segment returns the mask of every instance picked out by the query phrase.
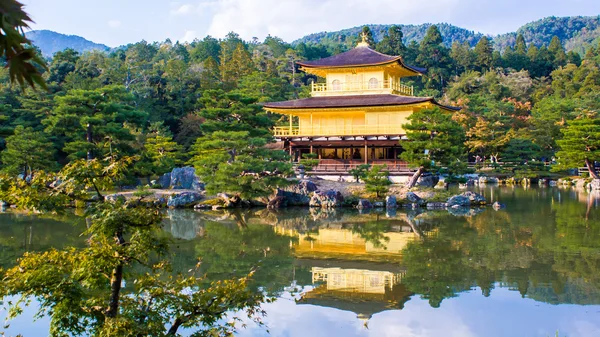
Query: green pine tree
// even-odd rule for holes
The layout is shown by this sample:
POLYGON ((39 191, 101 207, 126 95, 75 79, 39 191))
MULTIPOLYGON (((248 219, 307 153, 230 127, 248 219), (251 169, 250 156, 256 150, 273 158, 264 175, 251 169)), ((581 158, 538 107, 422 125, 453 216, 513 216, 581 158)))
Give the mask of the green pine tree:
POLYGON ((34 130, 30 127, 17 126, 14 131, 13 135, 6 138, 6 148, 1 154, 3 166, 3 170, 12 174, 22 174, 30 176, 36 171, 40 170, 51 171, 58 167, 54 157, 55 150, 52 144, 44 133, 34 130))
POLYGON ((389 190, 389 186, 393 183, 389 179, 389 172, 386 165, 373 165, 364 178, 365 188, 367 192, 375 193, 377 198, 384 196, 389 190))
POLYGON ((420 176, 425 172, 443 167, 447 167, 454 162, 463 158, 466 152, 464 147, 465 133, 464 129, 456 122, 452 118, 452 114, 442 111, 439 107, 429 109, 425 109, 412 113, 407 119, 411 122, 402 126, 407 132, 408 141, 401 142, 402 147, 406 150, 401 154, 400 158, 404 160, 417 169, 409 181, 407 186, 410 188, 415 186, 420 176))
POLYGON ((479 71, 483 72, 491 69, 493 65, 493 49, 491 41, 485 36, 479 40, 474 49, 475 59, 475 63, 479 69, 479 71))
POLYGON ((427 68, 427 76, 423 77, 425 84, 425 88, 429 89, 433 89, 437 91, 441 94, 443 87, 447 81, 449 81, 449 74, 452 67, 452 60, 450 57, 449 49, 444 46, 441 34, 437 26, 433 25, 429 27, 424 38, 421 42, 419 48, 419 53, 416 62, 419 66, 427 68))
POLYGON ((209 194, 226 193, 234 194, 244 200, 248 200, 271 195, 276 188, 286 186, 290 184, 287 178, 292 172, 288 156, 284 151, 265 148, 267 141, 260 137, 252 137, 248 131, 217 131, 199 138, 191 151, 193 156, 190 161, 194 166, 198 175, 206 185, 206 189, 209 194))
POLYGON ((560 149, 556 154, 558 161, 557 169, 562 169, 575 168, 585 164, 591 177, 595 179, 600 179, 593 166, 595 161, 600 161, 600 121, 595 114, 589 114, 583 115, 576 119, 569 122, 566 128, 562 129, 563 139, 557 141, 560 149))
POLYGON ((403 33, 401 27, 396 25, 392 25, 384 35, 382 39, 376 46, 377 51, 385 54, 404 57, 406 51, 406 47, 403 42, 403 33))
POLYGON ((57 137, 60 149, 72 158, 86 158, 90 159, 96 156, 110 155, 119 152, 126 154, 132 152, 131 142, 136 141, 131 129, 125 126, 138 126, 143 124, 147 117, 147 113, 135 109, 132 105, 133 97, 121 86, 106 86, 95 90, 70 90, 66 95, 55 97, 56 105, 49 117, 43 121, 46 125, 47 132, 57 137))

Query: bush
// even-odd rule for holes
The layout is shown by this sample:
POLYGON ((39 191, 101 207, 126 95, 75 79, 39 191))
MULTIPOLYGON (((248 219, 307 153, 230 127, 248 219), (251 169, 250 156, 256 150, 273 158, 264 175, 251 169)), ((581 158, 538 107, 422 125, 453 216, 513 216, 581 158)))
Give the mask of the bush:
POLYGON ((369 164, 362 164, 348 171, 350 175, 351 175, 355 178, 357 183, 359 183, 361 179, 365 179, 369 170, 370 166, 369 164))
POLYGON ((389 191, 389 187, 392 183, 389 179, 389 172, 386 165, 374 165, 368 172, 364 179, 365 183, 365 187, 368 192, 375 193, 377 198, 381 197, 389 191))
POLYGON ((319 162, 318 155, 315 153, 304 153, 306 154, 302 154, 302 159, 300 159, 299 164, 304 166, 306 171, 310 171, 319 164, 320 160, 319 162))

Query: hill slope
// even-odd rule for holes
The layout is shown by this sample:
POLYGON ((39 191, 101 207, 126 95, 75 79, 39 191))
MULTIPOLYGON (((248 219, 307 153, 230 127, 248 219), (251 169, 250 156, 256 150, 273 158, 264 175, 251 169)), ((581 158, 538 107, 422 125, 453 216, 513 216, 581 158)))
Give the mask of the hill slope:
POLYGON ((26 33, 26 36, 33 41, 35 45, 41 49, 43 56, 50 57, 57 52, 69 48, 73 49, 81 53, 93 50, 109 50, 110 48, 105 45, 92 42, 79 36, 62 34, 47 30, 35 30, 26 33))
MULTIPOLYGON (((522 33, 527 43, 539 46, 550 43, 553 36, 558 36, 568 50, 583 52, 586 46, 597 43, 600 39, 600 16, 549 17, 523 25, 517 31, 492 37, 495 48, 501 50, 508 46, 514 45, 517 34, 522 33)), ((311 34, 294 41, 294 45, 301 42, 308 43, 322 43, 326 45, 332 45, 341 44, 349 47, 353 45, 361 31, 362 26, 331 32, 324 32, 311 34)), ((454 40, 461 43, 467 41, 473 47, 483 34, 445 23, 437 24, 443 37, 445 46, 450 47, 454 40)), ((414 40, 420 43, 431 23, 417 25, 400 25, 404 34, 405 45, 414 40)), ((380 40, 391 25, 368 25, 372 31, 376 41, 380 40)))
MULTIPOLYGON (((308 43, 313 43, 334 44, 339 42, 353 44, 362 30, 363 25, 334 32, 322 32, 308 35, 293 42, 294 45, 301 42, 308 43)), ((457 41, 461 42, 468 41, 473 47, 483 35, 469 30, 445 23, 437 24, 443 37, 445 46, 450 47, 453 41, 457 41)), ((419 25, 401 25, 404 36, 404 42, 408 43, 413 40, 418 42, 422 40, 425 35, 427 30, 432 24, 427 23, 419 25)), ((391 25, 367 25, 373 33, 375 40, 379 42, 391 25)))

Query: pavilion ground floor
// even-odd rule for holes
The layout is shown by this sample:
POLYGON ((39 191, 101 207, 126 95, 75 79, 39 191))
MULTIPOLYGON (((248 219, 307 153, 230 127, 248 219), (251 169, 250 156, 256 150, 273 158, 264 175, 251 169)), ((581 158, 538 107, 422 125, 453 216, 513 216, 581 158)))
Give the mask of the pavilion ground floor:
POLYGON ((373 140, 361 139, 328 139, 322 140, 300 139, 285 139, 279 141, 280 148, 288 151, 293 161, 297 163, 308 154, 313 154, 319 160, 319 164, 312 169, 311 173, 316 174, 343 174, 356 167, 364 164, 377 165, 386 165, 391 174, 396 174, 401 173, 405 174, 411 171, 405 162, 398 159, 399 155, 404 151, 399 140, 383 140, 377 139, 373 140))

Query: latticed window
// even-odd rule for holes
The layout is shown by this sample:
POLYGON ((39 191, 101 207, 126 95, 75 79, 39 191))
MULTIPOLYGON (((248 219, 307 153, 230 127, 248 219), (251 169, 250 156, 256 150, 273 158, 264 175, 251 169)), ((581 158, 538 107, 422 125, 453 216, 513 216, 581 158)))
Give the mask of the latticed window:
POLYGON ((341 82, 338 80, 333 80, 332 83, 332 90, 339 90, 343 89, 341 87, 341 82))
POLYGON ((368 88, 371 89, 375 89, 379 88, 379 81, 375 78, 371 78, 368 83, 368 88))

